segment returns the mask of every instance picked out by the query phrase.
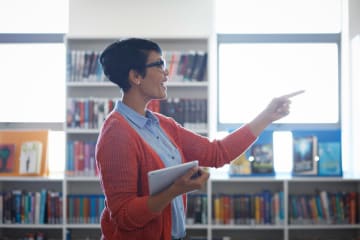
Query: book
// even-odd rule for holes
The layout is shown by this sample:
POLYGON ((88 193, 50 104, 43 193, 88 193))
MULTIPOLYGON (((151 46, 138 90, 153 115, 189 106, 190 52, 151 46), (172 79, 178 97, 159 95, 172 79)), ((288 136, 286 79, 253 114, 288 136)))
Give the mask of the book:
POLYGON ((229 174, 230 176, 243 175, 250 175, 251 173, 251 166, 250 162, 247 158, 245 153, 242 154, 230 162, 229 169, 229 174))
POLYGON ((342 167, 341 150, 341 146, 340 142, 319 142, 319 158, 318 167, 319 175, 322 176, 342 176, 342 167))
POLYGON ((1 144, 0 142, 0 174, 3 173, 11 173, 15 171, 15 144, 1 144))
POLYGON ((273 149, 272 144, 257 144, 253 145, 250 149, 250 154, 249 158, 251 165, 251 173, 254 174, 266 174, 266 175, 270 174, 270 175, 274 174, 274 166, 273 149))
POLYGON ((293 175, 301 176, 302 175, 318 175, 318 142, 316 136, 306 136, 304 137, 297 137, 293 139, 293 169, 292 171, 293 175))
POLYGON ((42 143, 39 141, 28 141, 30 142, 26 142, 22 143, 21 147, 20 160, 20 166, 19 173, 22 174, 40 174, 41 167, 42 151, 42 143))

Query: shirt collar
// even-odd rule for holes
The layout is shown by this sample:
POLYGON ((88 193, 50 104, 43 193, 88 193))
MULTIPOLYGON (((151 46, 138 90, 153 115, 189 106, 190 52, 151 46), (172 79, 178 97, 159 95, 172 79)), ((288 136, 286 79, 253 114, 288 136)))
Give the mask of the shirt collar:
POLYGON ((131 108, 124 104, 122 101, 118 100, 116 103, 115 110, 121 114, 133 123, 138 127, 140 128, 144 128, 146 124, 149 122, 157 123, 158 125, 159 121, 158 119, 151 111, 147 110, 146 109, 145 116, 143 116, 135 111, 131 108))

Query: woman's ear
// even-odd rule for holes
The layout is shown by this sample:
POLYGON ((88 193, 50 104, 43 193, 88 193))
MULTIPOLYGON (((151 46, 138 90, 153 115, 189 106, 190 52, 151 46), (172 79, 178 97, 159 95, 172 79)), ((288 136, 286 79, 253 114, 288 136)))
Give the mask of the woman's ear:
POLYGON ((136 70, 132 69, 129 72, 129 78, 131 85, 140 85, 142 77, 136 70))

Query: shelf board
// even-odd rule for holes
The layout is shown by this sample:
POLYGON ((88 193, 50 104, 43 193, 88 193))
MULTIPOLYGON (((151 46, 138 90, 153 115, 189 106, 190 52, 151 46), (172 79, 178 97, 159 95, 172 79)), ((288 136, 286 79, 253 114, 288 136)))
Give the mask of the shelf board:
POLYGON ((284 229, 284 225, 267 225, 263 224, 253 225, 243 225, 225 224, 221 225, 217 224, 216 225, 212 225, 211 228, 217 230, 236 230, 240 229, 245 230, 253 230, 251 229, 258 230, 282 230, 284 229))
POLYGON ((293 230, 297 229, 301 230, 306 229, 324 229, 328 230, 329 228, 334 229, 360 229, 360 224, 311 224, 312 225, 308 224, 304 225, 288 225, 288 228, 293 230))
POLYGON ((66 83, 67 87, 116 87, 118 86, 113 83, 109 81, 105 82, 98 81, 100 82, 68 82, 66 83))
POLYGON ((16 182, 16 181, 20 182, 24 181, 29 182, 44 182, 42 181, 50 182, 48 181, 55 182, 62 182, 63 180, 63 176, 51 176, 47 177, 37 176, 3 176, 5 177, 0 177, 0 181, 3 182, 16 182))
POLYGON ((99 177, 95 176, 66 176, 65 179, 66 181, 71 182, 92 182, 96 181, 97 182, 99 181, 99 177))
POLYGON ((68 128, 67 130, 66 128, 66 133, 69 134, 97 134, 99 133, 99 129, 88 129, 72 128, 68 128))
POLYGON ((186 229, 207 229, 208 227, 208 225, 206 224, 187 224, 186 227, 186 229))
POLYGON ((13 223, 9 224, 1 224, 1 226, 0 228, 14 228, 19 229, 19 228, 23 229, 27 228, 25 229, 61 229, 63 228, 63 224, 26 224, 13 223))
POLYGON ((77 229, 100 229, 100 224, 66 224, 65 226, 66 228, 77 229))

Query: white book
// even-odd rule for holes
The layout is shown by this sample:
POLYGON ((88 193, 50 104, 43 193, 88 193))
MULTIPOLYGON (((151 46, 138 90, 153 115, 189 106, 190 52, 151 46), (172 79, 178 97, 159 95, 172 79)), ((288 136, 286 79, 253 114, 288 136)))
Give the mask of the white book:
POLYGON ((40 174, 41 165, 42 153, 42 143, 39 141, 28 141, 30 142, 25 142, 21 145, 20 156, 20 166, 19 173, 22 174, 40 174))

